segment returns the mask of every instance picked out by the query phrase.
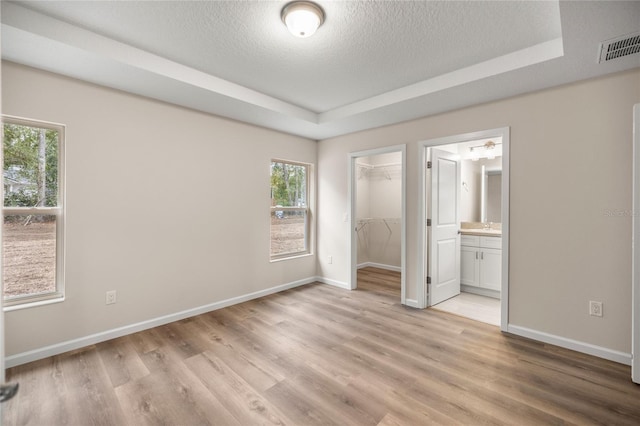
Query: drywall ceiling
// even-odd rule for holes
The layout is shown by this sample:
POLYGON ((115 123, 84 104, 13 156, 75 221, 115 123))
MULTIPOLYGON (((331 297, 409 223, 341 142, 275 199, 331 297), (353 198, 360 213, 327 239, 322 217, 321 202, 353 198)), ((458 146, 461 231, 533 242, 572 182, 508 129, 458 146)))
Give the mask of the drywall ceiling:
POLYGON ((2 55, 4 59, 161 100, 314 139, 320 139, 402 121, 640 66, 640 54, 624 57, 602 64, 597 63, 599 42, 640 30, 640 2, 470 1, 318 1, 326 13, 326 21, 314 36, 302 40, 289 34, 279 18, 284 2, 264 1, 216 1, 206 2, 162 1, 79 1, 2 2, 2 55))

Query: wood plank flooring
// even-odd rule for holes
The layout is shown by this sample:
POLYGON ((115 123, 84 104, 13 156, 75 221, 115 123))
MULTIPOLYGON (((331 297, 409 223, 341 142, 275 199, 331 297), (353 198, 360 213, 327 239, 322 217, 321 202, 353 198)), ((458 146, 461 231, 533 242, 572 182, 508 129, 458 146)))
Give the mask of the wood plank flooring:
POLYGON ((3 410, 3 425, 333 425, 411 425, 434 424, 453 425, 640 424, 640 387, 630 381, 630 367, 502 333, 496 327, 438 311, 410 309, 399 305, 399 274, 369 267, 358 272, 358 290, 351 292, 320 284, 309 285, 10 369, 7 379, 20 382, 20 392, 3 410))

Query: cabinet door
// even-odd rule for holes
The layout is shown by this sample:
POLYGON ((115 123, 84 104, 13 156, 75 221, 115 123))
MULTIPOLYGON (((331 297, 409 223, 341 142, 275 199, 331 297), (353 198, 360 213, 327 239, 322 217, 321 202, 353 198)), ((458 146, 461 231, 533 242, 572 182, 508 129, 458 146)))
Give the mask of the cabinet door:
POLYGON ((479 248, 475 247, 461 246, 461 284, 475 286, 479 286, 479 248))
POLYGON ((501 270, 502 272, 501 250, 496 249, 480 248, 480 286, 486 288, 499 291, 501 290, 501 270))

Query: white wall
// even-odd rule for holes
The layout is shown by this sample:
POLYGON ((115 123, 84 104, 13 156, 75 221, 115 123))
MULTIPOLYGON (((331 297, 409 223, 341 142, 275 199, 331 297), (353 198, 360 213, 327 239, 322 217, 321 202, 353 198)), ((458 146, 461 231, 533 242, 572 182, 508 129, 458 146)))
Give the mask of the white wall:
POLYGON ((626 353, 630 353, 631 331, 631 219, 628 215, 610 215, 610 211, 631 211, 632 105, 640 101, 640 69, 621 73, 394 125, 320 141, 318 149, 319 209, 318 246, 319 274, 333 280, 346 283, 349 277, 348 252, 349 225, 341 220, 347 210, 347 168, 345 158, 351 152, 407 143, 407 298, 416 299, 418 226, 418 193, 419 141, 482 130, 511 126, 509 323, 514 325, 626 353), (588 300, 604 302, 604 318, 588 316, 588 300), (327 254, 333 256, 333 265, 325 261, 327 254))
POLYGON ((256 127, 9 63, 2 63, 3 113, 66 124, 67 183, 66 202, 66 302, 6 313, 6 353, 11 355, 288 283, 315 276, 316 260, 314 255, 292 260, 271 263, 269 257, 269 168, 271 158, 289 159, 309 163, 316 163, 317 142, 256 127), (105 291, 117 289, 118 303, 105 306, 105 291))

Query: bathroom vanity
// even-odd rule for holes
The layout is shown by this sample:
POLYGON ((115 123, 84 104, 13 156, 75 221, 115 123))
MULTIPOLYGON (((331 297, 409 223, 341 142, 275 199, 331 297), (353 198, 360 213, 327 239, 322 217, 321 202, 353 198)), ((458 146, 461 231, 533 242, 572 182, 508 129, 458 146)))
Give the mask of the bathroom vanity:
POLYGON ((461 286, 463 291, 499 298, 501 287, 502 257, 502 243, 501 230, 491 229, 461 229, 461 286))

